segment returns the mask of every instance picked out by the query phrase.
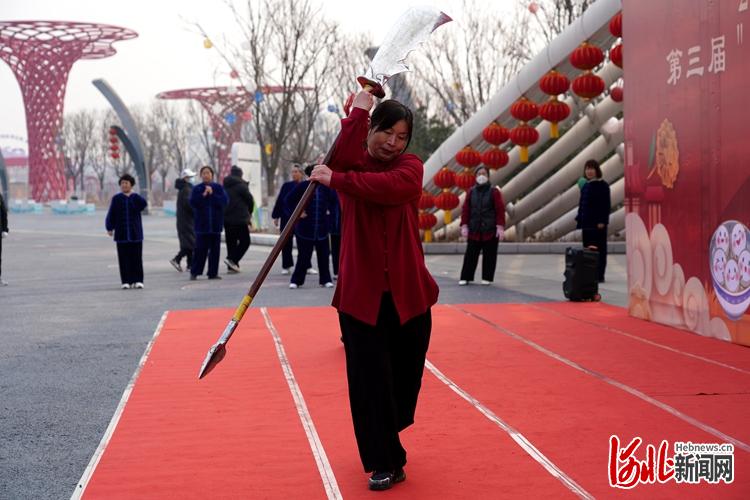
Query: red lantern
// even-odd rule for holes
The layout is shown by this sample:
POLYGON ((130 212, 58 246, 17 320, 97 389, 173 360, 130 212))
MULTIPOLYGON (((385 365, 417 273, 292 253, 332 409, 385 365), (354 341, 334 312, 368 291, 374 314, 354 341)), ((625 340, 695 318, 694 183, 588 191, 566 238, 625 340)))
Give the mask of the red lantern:
POLYGON ((624 94, 623 89, 622 87, 618 86, 611 88, 610 91, 610 97, 611 97, 613 101, 618 102, 618 103, 623 101, 624 94))
POLYGON ((539 83, 540 89, 545 93, 552 96, 556 96, 567 92, 570 86, 570 81, 566 76, 553 69, 543 76, 539 83))
POLYGON ((538 106, 533 102, 524 96, 512 104, 510 110, 512 116, 518 120, 524 122, 532 121, 538 114, 538 106))
POLYGON ((442 189, 449 189, 455 185, 455 172, 451 170, 447 167, 443 167, 440 171, 437 172, 433 178, 433 181, 436 186, 442 189))
POLYGON ((572 87, 574 93, 585 99, 591 99, 599 95, 604 91, 605 85, 604 81, 600 77, 589 72, 579 75, 573 82, 572 87))
POLYGON ((493 122, 485 128, 482 133, 483 139, 488 143, 492 145, 497 146, 505 142, 509 139, 509 134, 508 130, 504 127, 495 122, 493 122))
POLYGON ((434 197, 428 191, 423 191, 419 201, 418 206, 419 210, 427 210, 434 207, 434 197))
POLYGON ((604 59, 603 51, 598 47, 587 42, 583 42, 570 54, 570 62, 575 67, 582 70, 590 70, 602 63, 604 59))
POLYGON ((481 161, 481 156, 479 152, 475 150, 470 146, 466 146, 456 154, 456 161, 460 166, 472 168, 478 165, 481 161))
POLYGON ((526 163, 528 162, 528 146, 537 142, 539 138, 539 134, 535 128, 525 124, 521 124, 510 131, 510 138, 513 143, 521 147, 520 156, 521 162, 526 163))
POLYGON ((449 224, 452 219, 452 210, 459 206, 459 198, 456 194, 444 189, 435 199, 435 203, 436 207, 444 211, 444 218, 445 224, 449 224))
POLYGON ((117 144, 119 140, 117 136, 110 136, 109 140, 111 144, 117 144))
POLYGON ((437 218, 433 213, 419 212, 419 229, 424 230, 424 242, 432 242, 432 235, 431 228, 437 224, 437 218))
POLYGON ((616 37, 622 37, 622 12, 618 12, 610 21, 609 26, 609 30, 612 35, 616 37))
POLYGON ((115 136, 117 133, 117 131, 115 127, 113 126, 109 128, 109 132, 110 136, 115 136))
POLYGON ((486 151, 482 155, 482 163, 492 170, 498 169, 503 167, 508 164, 509 158, 507 152, 502 149, 496 147, 492 147, 486 151))
POLYGON ((618 67, 623 68, 623 47, 621 43, 611 49, 609 55, 612 62, 618 67))
POLYGON ((238 78, 239 76, 238 72, 236 70, 232 69, 230 72, 230 77, 234 79, 238 78))
POLYGON ((114 159, 118 159, 120 156, 118 152, 112 152, 111 157, 114 159))
POLYGON ((562 121, 570 115, 570 108, 566 103, 558 101, 556 97, 552 97, 549 101, 542 105, 540 109, 540 116, 551 123, 550 133, 550 137, 555 138, 559 138, 558 122, 562 121))
POLYGON ((475 183, 475 177, 472 171, 468 168, 464 168, 463 171, 456 176, 456 186, 460 189, 467 191, 473 187, 475 183))
POLYGON ((430 213, 419 213, 419 228, 423 230, 429 230, 437 224, 437 218, 434 214, 430 213))

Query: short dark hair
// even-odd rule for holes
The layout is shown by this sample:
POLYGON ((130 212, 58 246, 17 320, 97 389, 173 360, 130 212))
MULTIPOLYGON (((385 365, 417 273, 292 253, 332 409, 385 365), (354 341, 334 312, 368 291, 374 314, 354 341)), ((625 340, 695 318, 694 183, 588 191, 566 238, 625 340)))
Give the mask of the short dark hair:
POLYGON ((392 99, 381 102, 375 109, 372 114, 371 119, 370 130, 375 131, 385 130, 392 127, 402 119, 407 123, 408 131, 408 136, 405 149, 407 148, 412 138, 413 120, 413 113, 408 107, 397 101, 392 99))
POLYGON ((134 177, 129 174, 124 174, 119 178, 118 182, 118 186, 123 180, 127 181, 133 186, 135 185, 135 181, 134 177))
POLYGON ((212 176, 216 176, 215 175, 214 169, 211 166, 207 165, 203 166, 202 166, 199 171, 199 174, 203 174, 202 173, 204 169, 209 169, 212 174, 212 176))
POLYGON ((584 177, 585 175, 585 170, 589 168, 591 168, 595 169, 596 173, 596 178, 601 179, 603 175, 602 172, 601 168, 599 164, 596 160, 592 159, 586 161, 584 168, 584 177))

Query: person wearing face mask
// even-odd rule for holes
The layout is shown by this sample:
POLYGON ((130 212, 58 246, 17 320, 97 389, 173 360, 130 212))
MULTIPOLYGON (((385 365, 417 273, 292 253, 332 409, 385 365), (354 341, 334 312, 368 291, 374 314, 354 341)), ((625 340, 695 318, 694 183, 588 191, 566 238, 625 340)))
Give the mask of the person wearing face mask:
POLYGON ((494 280, 497 258, 498 243, 504 239, 505 212, 504 203, 500 190, 492 188, 489 180, 488 171, 485 166, 480 166, 475 169, 476 185, 470 189, 466 196, 462 209, 461 222, 461 236, 468 239, 460 276, 459 285, 464 286, 473 281, 480 253, 483 255, 481 285, 490 285, 494 280))
POLYGON ((369 116, 375 98, 363 90, 354 97, 352 113, 342 120, 340 135, 329 164, 314 167, 310 178, 337 191, 341 205, 341 242, 339 276, 333 300, 339 315, 339 323, 345 350, 351 414, 360 457, 365 471, 372 473, 367 482, 371 490, 384 490, 405 479, 406 452, 399 439, 399 433, 413 423, 431 330, 431 308, 438 300, 438 287, 425 265, 418 225, 418 202, 422 193, 423 163, 416 155, 404 153, 412 134, 413 119, 411 110, 394 99, 381 102, 369 116))

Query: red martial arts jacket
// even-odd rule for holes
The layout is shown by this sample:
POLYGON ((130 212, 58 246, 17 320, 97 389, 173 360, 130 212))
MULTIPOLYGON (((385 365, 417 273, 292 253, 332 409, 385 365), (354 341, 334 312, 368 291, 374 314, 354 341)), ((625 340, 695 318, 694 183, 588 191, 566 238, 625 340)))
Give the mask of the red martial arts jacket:
POLYGON ((401 324, 425 312, 438 301, 438 287, 425 265, 418 227, 418 202, 422 192, 423 162, 414 154, 402 154, 388 164, 375 159, 368 154, 365 146, 369 125, 369 113, 361 108, 354 108, 349 116, 342 120, 342 129, 333 156, 328 165, 333 171, 330 186, 338 192, 342 209, 341 230, 340 273, 332 304, 340 311, 368 324, 376 325, 383 291, 390 290, 401 324))

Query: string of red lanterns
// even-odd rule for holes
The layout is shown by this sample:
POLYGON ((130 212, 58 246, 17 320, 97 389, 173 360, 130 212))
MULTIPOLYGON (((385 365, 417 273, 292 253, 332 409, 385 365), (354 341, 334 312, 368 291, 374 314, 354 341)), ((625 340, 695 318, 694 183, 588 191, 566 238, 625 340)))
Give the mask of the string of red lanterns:
POLYGON ((434 207, 435 203, 434 198, 429 192, 423 191, 418 203, 419 213, 419 220, 418 218, 419 229, 424 230, 424 242, 432 242, 432 233, 431 228, 437 224, 437 219, 435 215, 426 211, 434 207))
POLYGON ((449 190, 455 185, 456 174, 445 165, 441 170, 437 172, 433 178, 433 183, 443 191, 433 199, 436 207, 444 211, 444 220, 445 224, 449 224, 452 219, 452 210, 459 206, 460 201, 458 196, 449 190))
POLYGON ((550 133, 550 138, 558 138, 559 134, 558 123, 568 117, 571 111, 569 106, 565 103, 558 100, 558 96, 567 92, 570 86, 570 81, 566 76, 553 69, 544 75, 540 81, 539 86, 542 91, 550 96, 549 100, 540 107, 539 114, 545 120, 551 122, 550 133))
POLYGON ((509 140, 509 131, 504 127, 495 122, 493 122, 483 129, 482 135, 484 140, 492 146, 481 155, 481 162, 491 170, 495 170, 503 167, 508 164, 509 158, 506 151, 497 147, 509 140))
POLYGON ((537 105, 524 96, 512 104, 510 109, 511 115, 521 123, 510 131, 510 140, 515 144, 521 148, 519 157, 522 163, 528 163, 528 147, 538 141, 539 135, 535 128, 528 125, 528 122, 532 120, 538 116, 539 110, 537 105))
MULTIPOLYGON (((609 50, 609 57, 612 62, 620 68, 623 68, 623 45, 621 41, 609 50)), ((622 12, 618 12, 610 21, 609 26, 609 31, 614 37, 621 38, 622 36, 622 12)), ((622 102, 623 98, 623 88, 619 85, 610 89, 610 97, 616 102, 622 102)))
POLYGON ((587 100, 596 97, 602 93, 606 87, 603 79, 593 73, 592 69, 596 67, 603 62, 604 58, 603 51, 598 47, 588 42, 584 42, 571 53, 569 60, 573 66, 584 71, 584 73, 575 78, 572 84, 572 89, 575 94, 582 98, 587 100))

